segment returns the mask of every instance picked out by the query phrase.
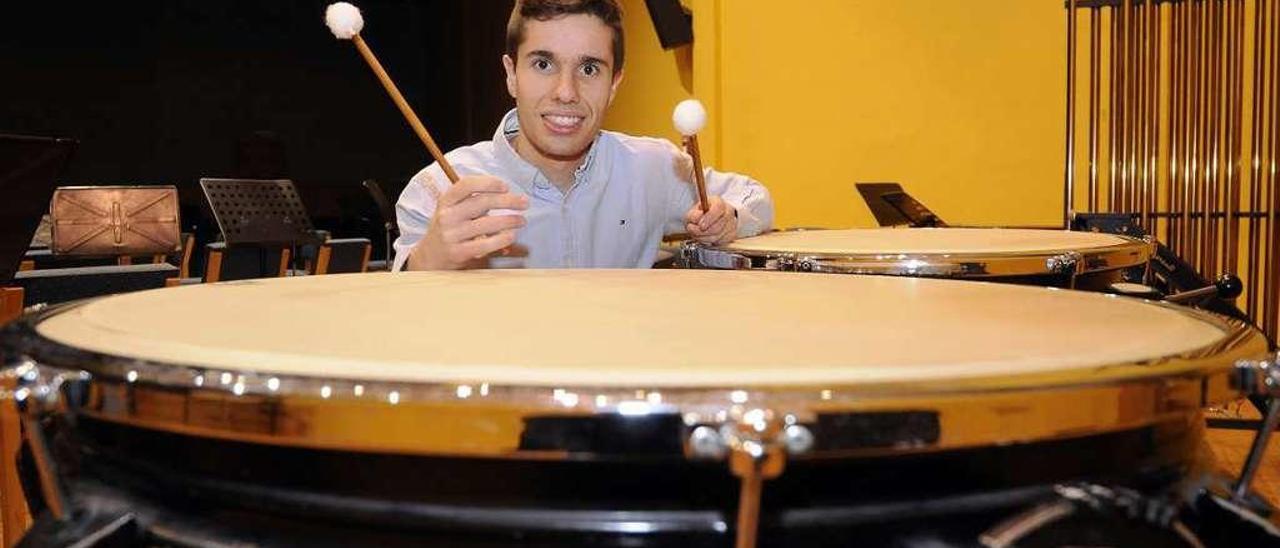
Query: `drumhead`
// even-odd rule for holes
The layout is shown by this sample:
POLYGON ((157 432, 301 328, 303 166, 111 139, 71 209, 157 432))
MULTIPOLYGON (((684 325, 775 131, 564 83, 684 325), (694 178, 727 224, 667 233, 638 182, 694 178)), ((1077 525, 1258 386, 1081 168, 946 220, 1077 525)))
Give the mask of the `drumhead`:
POLYGON ((40 336, 68 347, 145 362, 258 373, 407 383, 470 383, 554 387, 582 386, 664 388, 804 386, 864 384, 943 383, 975 378, 1002 379, 1054 373, 1065 383, 1089 382, 1119 370, 1134 375, 1169 374, 1155 367, 1119 367, 1134 364, 1149 364, 1214 348, 1238 333, 1219 319, 1177 308, 1095 294, 1039 288, 927 279, 698 271, 572 271, 530 270, 323 276, 190 286, 112 296, 75 306, 41 321, 36 328, 40 336))
POLYGON ((1090 232, 1054 230, 980 228, 927 228, 911 229, 889 228, 783 231, 741 239, 723 246, 725 249, 750 252, 784 252, 819 255, 954 254, 1038 254, 1093 250, 1130 244, 1133 240, 1116 235, 1090 232))

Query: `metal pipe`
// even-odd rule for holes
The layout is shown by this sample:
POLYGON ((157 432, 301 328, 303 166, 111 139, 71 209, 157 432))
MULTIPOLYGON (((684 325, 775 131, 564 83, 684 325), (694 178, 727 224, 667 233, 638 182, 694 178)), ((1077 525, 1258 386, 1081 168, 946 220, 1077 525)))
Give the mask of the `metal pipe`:
POLYGON ((1089 153, 1088 206, 1090 212, 1098 212, 1098 173, 1097 164, 1098 160, 1099 114, 1101 38, 1100 27, 1100 8, 1095 7, 1090 9, 1090 19, 1089 23, 1090 39, 1089 89, 1088 140, 1089 153))
POLYGON ((1138 27, 1135 55, 1135 62, 1137 74, 1135 90, 1136 113, 1134 159, 1135 182, 1131 190, 1131 207, 1134 212, 1139 214, 1139 225, 1146 227, 1149 213, 1146 209, 1145 193, 1149 182, 1146 171, 1148 142, 1147 131, 1149 120, 1149 102, 1148 83, 1150 68, 1148 52, 1151 33, 1149 10, 1149 0, 1142 0, 1137 9, 1138 13, 1137 21, 1138 27))
MULTIPOLYGON (((1267 3, 1256 0, 1253 24, 1253 69, 1252 84, 1250 158, 1249 164, 1250 176, 1250 209, 1257 212, 1261 206, 1261 145, 1260 141, 1262 116, 1261 98, 1263 74, 1262 47, 1265 38, 1263 24, 1267 3)), ((1246 314, 1252 318, 1257 318, 1259 299, 1260 240, 1259 228, 1259 220, 1251 217, 1248 223, 1248 241, 1247 272, 1246 283, 1253 285, 1246 306, 1246 314)))
POLYGON ((1251 445, 1247 460, 1242 469, 1239 480, 1234 487, 1232 500, 1239 502, 1245 500, 1262 459, 1269 439, 1276 428, 1280 423, 1280 399, 1274 398, 1269 398, 1267 413, 1251 445))
MULTIPOLYGON (((1170 23, 1168 92, 1169 125, 1167 129, 1169 148, 1167 170, 1166 201, 1171 212, 1181 208, 1176 190, 1179 180, 1179 172, 1178 168, 1181 151, 1180 135, 1181 119, 1179 107, 1181 103, 1182 43, 1181 23, 1182 19, 1182 3, 1175 3, 1170 6, 1170 23)), ((1165 242, 1173 249, 1178 249, 1179 241, 1179 224, 1177 218, 1171 217, 1165 221, 1165 242)))
POLYGON ((1067 118, 1066 139, 1066 158, 1064 180, 1064 197, 1063 228, 1069 228, 1074 209, 1075 151, 1075 108, 1076 90, 1075 71, 1076 47, 1076 0, 1069 0, 1069 7, 1067 17, 1068 44, 1067 49, 1067 105, 1066 114, 1067 118))
POLYGON ((1237 215, 1240 197, 1238 174, 1240 147, 1240 103, 1242 99, 1240 83, 1240 53, 1242 49, 1240 30, 1242 0, 1229 0, 1227 5, 1229 30, 1227 45, 1228 66, 1227 75, 1227 149, 1225 202, 1224 215, 1224 237, 1225 245, 1224 264, 1233 272, 1238 271, 1239 222, 1237 215))
POLYGON ((1280 96, 1276 90, 1276 74, 1280 67, 1280 40, 1276 37, 1280 29, 1280 10, 1273 7, 1271 13, 1269 37, 1271 48, 1268 62, 1271 66, 1268 79, 1269 83, 1266 94, 1270 111, 1268 121, 1270 144, 1266 191, 1269 198, 1269 214, 1267 220, 1266 280, 1267 279, 1262 311, 1264 331, 1274 337, 1277 332, 1277 297, 1280 292, 1280 268, 1276 267, 1275 263, 1280 252, 1280 226, 1277 226, 1277 214, 1280 209, 1280 194, 1276 187, 1277 165, 1277 156, 1280 152, 1280 126, 1277 122, 1277 117, 1280 113, 1280 96))
MULTIPOLYGON (((1223 2, 1219 0, 1208 3, 1210 29, 1209 54, 1209 78, 1207 82, 1207 95, 1208 101, 1206 135, 1206 183, 1205 203, 1206 211, 1217 212, 1220 204, 1218 195, 1221 189, 1220 172, 1220 137, 1222 117, 1221 102, 1222 73, 1221 10, 1223 2)), ((1218 256, 1218 222, 1214 216, 1206 216, 1205 264, 1204 271, 1210 275, 1216 275, 1220 270, 1218 256)))
POLYGON ((1108 21, 1110 32, 1108 69, 1110 76, 1109 80, 1108 109, 1109 115, 1108 126, 1108 156, 1109 172, 1107 182, 1107 212, 1116 212, 1118 188, 1118 155, 1119 147, 1118 143, 1119 135, 1118 129, 1119 113, 1121 106, 1118 92, 1120 76, 1119 55, 1119 10, 1112 5, 1108 21))
POLYGON ((1195 74, 1193 46, 1195 42, 1194 27, 1192 23, 1194 16, 1193 5, 1184 2, 1183 25, 1184 38, 1183 45, 1183 63, 1184 75, 1181 106, 1183 151, 1181 166, 1181 208, 1184 214, 1180 224, 1181 234, 1178 254, 1190 261, 1193 247, 1192 221, 1190 214, 1192 209, 1193 163, 1193 105, 1195 74))
POLYGON ((1125 213, 1135 213, 1138 209, 1137 201, 1138 195, 1138 157, 1140 144, 1140 122, 1142 122, 1142 40, 1143 25, 1142 8, 1134 5, 1134 1, 1130 0, 1124 8, 1129 10, 1129 44, 1125 46, 1128 53, 1129 90, 1126 96, 1129 106, 1128 133, 1125 137, 1125 150, 1129 152, 1125 156, 1125 213))
MULTIPOLYGON (((1159 209, 1159 180, 1161 97, 1160 89, 1161 61, 1161 48, 1163 33, 1163 13, 1161 5, 1153 0, 1151 5, 1153 37, 1150 46, 1149 98, 1149 110, 1150 122, 1148 134, 1147 173, 1149 184, 1145 191, 1146 209, 1149 213, 1153 213, 1159 209)), ((1146 228, 1149 234, 1157 234, 1157 221, 1153 218, 1148 221, 1146 228)))

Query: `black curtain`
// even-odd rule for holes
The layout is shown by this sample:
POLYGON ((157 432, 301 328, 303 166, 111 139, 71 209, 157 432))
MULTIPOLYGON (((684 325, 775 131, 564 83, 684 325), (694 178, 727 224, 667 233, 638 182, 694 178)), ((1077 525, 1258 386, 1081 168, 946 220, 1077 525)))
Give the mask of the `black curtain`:
MULTIPOLYGON (((283 177, 295 180, 316 226, 343 237, 367 236, 376 243, 375 257, 383 254, 376 210, 358 183, 368 177, 380 181, 394 200, 409 177, 431 160, 350 42, 335 39, 323 22, 326 1, 245 1, 144 0, 106 3, 26 1, 6 8, 6 32, 0 34, 0 132, 77 138, 82 143, 62 184, 173 184, 179 187, 183 202, 184 230, 197 230, 203 242, 216 234, 197 186, 200 177, 283 177)), ((363 35, 444 150, 489 138, 502 113, 512 105, 503 85, 500 59, 511 0, 358 1, 365 17, 363 35)))

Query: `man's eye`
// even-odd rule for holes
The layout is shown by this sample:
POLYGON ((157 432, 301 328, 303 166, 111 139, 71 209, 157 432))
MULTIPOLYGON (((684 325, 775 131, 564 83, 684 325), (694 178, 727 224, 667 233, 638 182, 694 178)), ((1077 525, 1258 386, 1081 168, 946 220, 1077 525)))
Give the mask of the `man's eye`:
POLYGON ((594 64, 584 64, 581 69, 582 73, 586 76, 596 76, 600 70, 598 66, 594 64))
POLYGON ((551 65, 550 61, 546 59, 538 59, 533 62, 534 69, 541 71, 546 71, 550 69, 551 65))

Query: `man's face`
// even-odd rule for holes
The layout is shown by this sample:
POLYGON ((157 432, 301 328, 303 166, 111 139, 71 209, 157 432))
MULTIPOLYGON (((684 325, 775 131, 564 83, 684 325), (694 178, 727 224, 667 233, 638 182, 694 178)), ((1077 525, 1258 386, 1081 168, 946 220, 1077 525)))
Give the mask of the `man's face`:
POLYGON ((508 92, 515 98, 522 136, 540 156, 560 161, 572 161, 584 155, 600 130, 606 110, 615 95, 622 74, 613 74, 612 30, 597 17, 586 14, 576 14, 545 21, 528 20, 525 24, 525 38, 518 48, 516 60, 504 55, 508 92))

